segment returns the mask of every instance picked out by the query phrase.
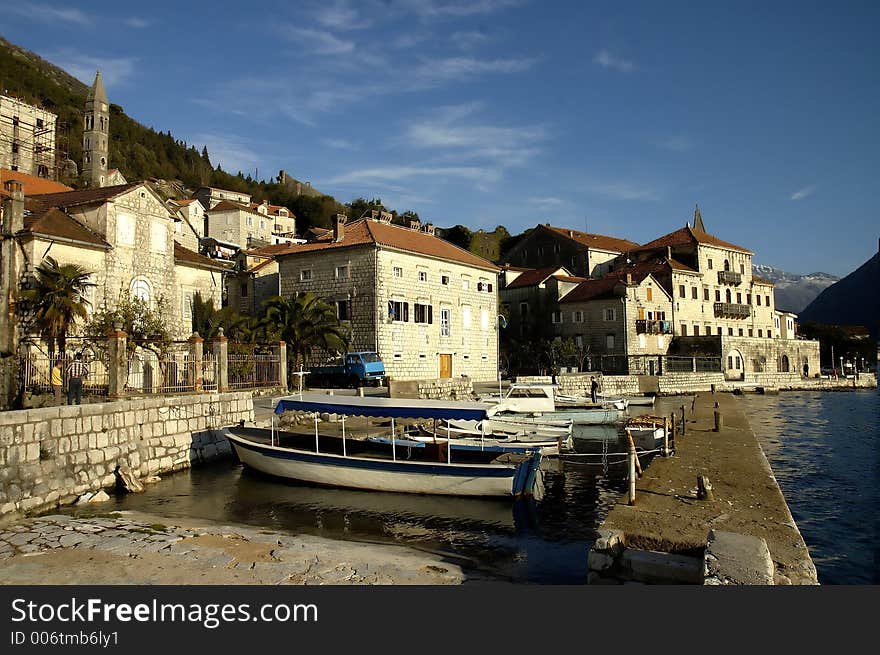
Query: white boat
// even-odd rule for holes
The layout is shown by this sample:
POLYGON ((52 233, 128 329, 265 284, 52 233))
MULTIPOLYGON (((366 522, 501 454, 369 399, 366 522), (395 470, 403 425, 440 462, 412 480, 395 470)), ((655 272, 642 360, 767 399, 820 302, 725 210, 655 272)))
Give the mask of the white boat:
POLYGON ((655 396, 639 396, 635 397, 631 397, 627 398, 629 406, 649 406, 653 407, 655 400, 655 396))
POLYGON ((541 496, 542 485, 539 467, 542 456, 538 449, 527 449, 522 453, 479 451, 461 452, 435 443, 412 449, 403 457, 405 446, 401 446, 399 458, 394 426, 395 419, 456 419, 483 420, 486 416, 487 405, 473 403, 302 394, 280 399, 275 408, 276 415, 288 410, 335 414, 343 416, 342 437, 320 436, 317 421, 314 436, 279 432, 262 428, 226 428, 226 434, 242 464, 261 472, 282 478, 329 486, 406 493, 502 497, 541 496), (386 445, 345 438, 344 416, 391 417, 390 454, 386 445))
POLYGON ((490 413, 493 419, 513 416, 517 422, 528 418, 528 423, 537 424, 550 420, 569 420, 575 425, 591 425, 616 423, 622 419, 622 410, 612 407, 589 409, 579 409, 561 410, 555 400, 555 385, 535 385, 513 384, 503 402, 491 406, 490 413))
POLYGON ((554 419, 543 419, 539 421, 524 421, 518 416, 496 416, 480 421, 451 420, 444 423, 443 429, 456 434, 495 436, 507 439, 515 435, 520 441, 540 440, 555 440, 568 437, 571 433, 572 422, 568 420, 554 419))
MULTIPOLYGON (((487 452, 524 454, 532 450, 538 449, 545 456, 555 456, 559 454, 560 440, 553 439, 520 441, 513 437, 509 439, 496 437, 468 436, 457 435, 448 437, 434 436, 425 432, 407 434, 403 439, 397 439, 397 446, 414 447, 424 447, 428 444, 435 444, 448 445, 455 452, 487 452)), ((368 437, 367 440, 375 443, 390 444, 390 437, 368 437)), ((563 450, 572 449, 571 436, 561 438, 563 450)))
POLYGON ((665 418, 656 416, 646 415, 629 418, 625 425, 625 431, 632 436, 634 444, 646 450, 651 450, 663 445, 667 422, 665 418))
POLYGON ((630 403, 628 399, 600 399, 594 403, 590 397, 568 395, 556 393, 554 399, 556 403, 557 407, 572 407, 592 409, 603 409, 612 407, 619 410, 625 410, 630 403))

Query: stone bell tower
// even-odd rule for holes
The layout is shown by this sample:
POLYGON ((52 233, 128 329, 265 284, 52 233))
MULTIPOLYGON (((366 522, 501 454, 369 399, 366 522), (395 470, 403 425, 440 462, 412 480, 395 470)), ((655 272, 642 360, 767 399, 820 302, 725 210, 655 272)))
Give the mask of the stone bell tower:
POLYGON ((85 107, 83 137, 83 155, 82 178, 85 185, 92 187, 100 187, 106 185, 109 148, 109 104, 100 73, 98 70, 93 84, 87 96, 85 107))

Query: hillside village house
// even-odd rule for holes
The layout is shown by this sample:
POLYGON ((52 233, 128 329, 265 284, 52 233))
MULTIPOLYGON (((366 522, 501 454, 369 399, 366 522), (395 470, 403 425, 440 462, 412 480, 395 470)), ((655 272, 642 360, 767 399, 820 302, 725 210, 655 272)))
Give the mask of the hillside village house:
POLYGON ((0 168, 48 179, 55 179, 55 165, 56 115, 42 108, 26 103, 19 99, 5 95, 0 95, 0 168))
POLYGON ((186 248, 196 252, 200 252, 200 244, 205 232, 205 208, 198 199, 192 198, 180 200, 170 199, 166 202, 175 220, 175 240, 186 248))
MULTIPOLYGON (((796 316, 775 311, 773 284, 752 274, 750 250, 722 240, 706 232, 698 207, 693 223, 641 246, 636 246, 612 260, 612 271, 597 280, 585 280, 567 292, 563 287, 550 304, 548 319, 554 335, 580 337, 589 347, 590 353, 618 362, 616 372, 660 372, 661 356, 672 355, 719 358, 727 379, 741 379, 748 373, 818 371, 818 342, 795 338, 796 316)), ((515 280, 501 291, 502 302, 511 306, 525 302, 515 280)), ((541 272, 520 274, 543 277, 548 268, 541 272)))
MULTIPOLYGON (((20 278, 29 276, 47 255, 62 263, 75 263, 90 271, 95 284, 90 293, 91 311, 113 307, 121 295, 129 295, 143 299, 155 305, 163 298, 167 328, 174 339, 186 339, 192 334, 191 315, 192 298, 197 291, 206 299, 213 298, 216 306, 220 306, 223 268, 213 261, 181 245, 175 238, 175 218, 159 196, 145 183, 52 192, 25 196, 11 180, 7 185, 4 207, 4 226, 20 245, 21 259, 18 263, 20 278)), ((4 285, 11 280, 4 276, 4 285)))
POLYGON ((288 249, 289 244, 274 244, 248 250, 240 250, 234 257, 234 267, 226 277, 226 294, 227 304, 243 315, 257 316, 261 313, 263 305, 269 298, 280 295, 279 265, 275 255, 288 249))
POLYGON ((344 216, 337 216, 332 232, 312 242, 292 245, 277 255, 282 296, 290 297, 299 292, 313 292, 336 306, 338 317, 349 324, 353 351, 376 351, 383 358, 388 376, 402 380, 467 376, 478 381, 495 380, 497 375, 497 266, 434 235, 429 228, 418 230, 391 225, 391 214, 374 212, 373 216, 347 224, 344 216))
POLYGON ((285 207, 271 205, 267 202, 243 204, 229 200, 221 200, 207 210, 206 227, 206 236, 229 244, 233 244, 240 248, 249 249, 276 243, 289 243, 295 241, 295 216, 285 207))

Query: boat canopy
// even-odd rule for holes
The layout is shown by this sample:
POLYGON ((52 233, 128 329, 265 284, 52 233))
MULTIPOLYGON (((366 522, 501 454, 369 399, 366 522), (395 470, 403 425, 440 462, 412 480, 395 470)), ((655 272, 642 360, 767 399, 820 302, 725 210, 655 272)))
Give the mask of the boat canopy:
POLYGON ((350 416, 417 419, 454 419, 479 421, 484 419, 492 406, 484 403, 431 400, 349 396, 335 396, 311 393, 280 398, 274 410, 277 415, 287 411, 299 411, 325 413, 332 413, 350 416))

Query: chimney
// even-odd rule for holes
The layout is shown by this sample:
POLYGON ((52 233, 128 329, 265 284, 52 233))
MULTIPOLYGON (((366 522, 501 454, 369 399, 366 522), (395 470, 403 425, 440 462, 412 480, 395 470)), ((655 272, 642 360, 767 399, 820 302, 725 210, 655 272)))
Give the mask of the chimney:
POLYGON ((666 249, 666 258, 669 260, 673 259, 672 258, 672 251, 671 246, 667 246, 666 249))
POLYGON ((409 228, 413 230, 419 230, 421 226, 421 225, 420 221, 416 219, 413 219, 409 221, 409 228))
POLYGON ((20 181, 13 179, 5 182, 3 186, 8 197, 4 199, 2 207, 2 234, 5 236, 12 236, 24 229, 23 221, 24 215, 24 195, 22 185, 20 181))
POLYGON ((262 202, 262 204, 264 207, 268 207, 269 206, 269 202, 268 199, 264 199, 262 202))
POLYGON ((633 278, 632 273, 626 273, 626 283, 629 287, 633 285, 633 278))
POLYGON ((344 238, 345 228, 345 224, 347 220, 347 216, 344 214, 336 214, 333 226, 333 242, 341 242, 344 238))
POLYGON ((429 223, 425 225, 423 229, 425 233, 433 236, 435 233, 435 228, 433 224, 429 223))

